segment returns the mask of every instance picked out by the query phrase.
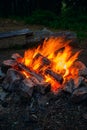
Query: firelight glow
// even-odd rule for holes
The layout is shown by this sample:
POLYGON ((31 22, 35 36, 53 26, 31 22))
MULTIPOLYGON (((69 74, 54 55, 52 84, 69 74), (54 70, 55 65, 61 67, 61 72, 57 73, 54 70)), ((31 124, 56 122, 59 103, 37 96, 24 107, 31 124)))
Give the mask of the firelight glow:
POLYGON ((77 59, 80 52, 76 52, 74 55, 71 47, 70 45, 69 47, 69 42, 71 41, 64 41, 64 39, 63 38, 51 37, 49 39, 45 40, 44 39, 43 45, 40 45, 36 48, 30 49, 25 51, 23 59, 23 65, 24 63, 27 67, 31 67, 30 68, 38 73, 40 73, 45 79, 45 81, 50 83, 52 87, 52 91, 54 91, 61 86, 60 85, 57 81, 56 81, 50 76, 45 73, 45 70, 49 68, 55 72, 62 75, 65 81, 67 79, 65 78, 69 75, 70 71, 70 68, 75 61, 77 59), (49 65, 44 63, 43 60, 43 56, 47 58, 50 62, 50 64, 49 65), (39 56, 37 55, 40 54, 39 56))

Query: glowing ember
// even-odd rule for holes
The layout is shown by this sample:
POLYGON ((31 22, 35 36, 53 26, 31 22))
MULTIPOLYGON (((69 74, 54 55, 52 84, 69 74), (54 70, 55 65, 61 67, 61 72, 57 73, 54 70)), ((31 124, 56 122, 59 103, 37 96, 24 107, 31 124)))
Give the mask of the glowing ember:
MULTIPOLYGON (((44 77, 45 81, 50 83, 52 87, 52 91, 56 92, 54 91, 59 88, 61 86, 59 82, 55 81, 51 76, 45 73, 45 70, 49 68, 55 72, 62 75, 64 79, 64 81, 66 80, 68 75, 71 74, 70 71, 70 69, 73 63, 77 59, 79 52, 78 52, 74 54, 72 53, 72 49, 69 45, 69 41, 67 42, 63 42, 65 41, 61 38, 56 38, 52 37, 47 40, 44 40, 44 41, 43 45, 38 46, 38 48, 28 49, 30 50, 25 51, 23 60, 23 64, 24 64, 28 67, 35 71, 36 72, 40 74, 44 77)), ((27 75, 24 71, 23 73, 27 76, 25 77, 29 77, 29 75, 27 75)))

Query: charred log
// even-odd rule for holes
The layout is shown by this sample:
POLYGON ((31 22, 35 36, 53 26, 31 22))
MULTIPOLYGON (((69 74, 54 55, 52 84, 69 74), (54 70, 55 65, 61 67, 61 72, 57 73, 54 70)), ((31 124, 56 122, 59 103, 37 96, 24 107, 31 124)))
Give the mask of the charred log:
POLYGON ((50 60, 39 53, 35 56, 34 60, 35 59, 41 58, 42 64, 46 65, 50 65, 51 61, 50 60))
POLYGON ((58 82, 62 84, 63 80, 63 77, 59 74, 58 74, 52 70, 48 69, 45 71, 45 73, 50 75, 52 77, 58 82))
POLYGON ((45 80, 44 79, 41 75, 36 73, 36 72, 32 70, 28 67, 27 68, 24 64, 18 63, 18 65, 19 69, 23 70, 28 73, 30 74, 28 75, 34 76, 37 80, 41 82, 45 80))

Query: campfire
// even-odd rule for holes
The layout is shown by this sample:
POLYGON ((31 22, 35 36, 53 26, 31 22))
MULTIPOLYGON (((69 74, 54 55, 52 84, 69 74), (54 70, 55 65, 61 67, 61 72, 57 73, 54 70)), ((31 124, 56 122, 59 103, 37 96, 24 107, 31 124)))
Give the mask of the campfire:
POLYGON ((43 44, 38 46, 37 48, 30 49, 26 50, 23 57, 16 53, 12 55, 10 60, 7 60, 3 61, 3 63, 1 67, 2 74, 1 79, 3 89, 4 89, 11 92, 15 91, 19 92, 20 91, 29 97, 31 97, 33 93, 35 90, 41 92, 39 93, 45 94, 49 92, 50 91, 55 94, 59 94, 57 93, 61 90, 66 91, 70 93, 73 93, 71 94, 76 96, 80 95, 84 95, 87 94, 87 69, 85 65, 80 61, 78 61, 78 56, 81 51, 76 52, 75 53, 70 45, 70 42, 72 41, 65 41, 63 38, 51 37, 49 38, 44 40, 43 44))

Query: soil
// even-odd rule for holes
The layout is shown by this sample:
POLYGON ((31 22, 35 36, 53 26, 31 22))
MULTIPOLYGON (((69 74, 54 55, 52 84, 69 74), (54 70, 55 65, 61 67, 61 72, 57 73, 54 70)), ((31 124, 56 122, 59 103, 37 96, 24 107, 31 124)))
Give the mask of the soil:
MULTIPOLYGON (((3 101, 0 100, 0 130, 87 130, 87 101, 81 102, 77 104, 76 104, 70 100, 70 95, 63 92, 57 95, 53 95, 49 101, 45 105, 37 106, 37 104, 36 103, 32 105, 29 101, 23 100, 19 100, 16 95, 16 99, 15 100, 13 95, 8 95, 6 99, 3 101)), ((18 53, 22 55, 24 54, 25 49, 19 50, 12 49, 10 50, 1 50, 0 53, 0 64, 1 64, 3 60, 8 59, 10 58, 11 54, 19 52, 18 53)), ((75 50, 78 50, 83 49, 79 57, 79 58, 87 67, 87 43, 85 39, 84 45, 79 46, 79 48, 75 48, 75 50)), ((7 29, 8 28, 9 30, 14 28, 18 28, 19 26, 19 25, 15 20, 12 25, 9 21, 5 24, 2 23, 2 25, 0 28, 1 31, 3 27, 7 29)), ((27 25, 20 24, 21 28, 22 28, 27 25)), ((0 91, 2 91, 2 89, 0 86, 0 91)), ((35 29, 39 28, 40 27, 35 27, 35 29)), ((34 26, 30 28, 33 28, 34 30, 34 26)), ((32 100, 34 100, 33 98, 32 100)))

